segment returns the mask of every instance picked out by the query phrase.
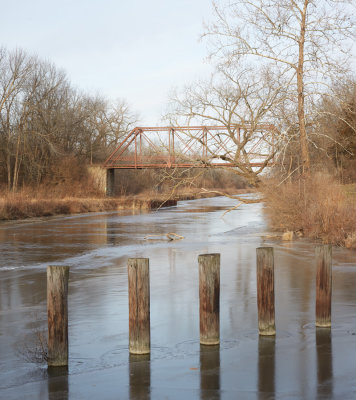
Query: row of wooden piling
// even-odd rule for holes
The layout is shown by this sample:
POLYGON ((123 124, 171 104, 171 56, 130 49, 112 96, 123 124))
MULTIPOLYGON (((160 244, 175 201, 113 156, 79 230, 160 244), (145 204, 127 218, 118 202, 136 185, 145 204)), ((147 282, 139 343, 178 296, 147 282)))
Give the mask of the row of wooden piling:
MULTIPOLYGON (((47 298, 48 320, 48 366, 68 366, 68 289, 69 267, 65 266, 49 266, 47 270, 47 298)), ((149 258, 133 258, 128 260, 129 329, 129 351, 133 354, 146 354, 150 352, 150 299, 149 258)), ((217 345, 220 341, 220 254, 205 254, 198 257, 199 269, 199 306, 200 328, 200 343, 204 345, 217 345)), ((274 269, 274 261, 273 248, 269 247, 257 248, 257 299, 259 335, 276 335, 275 318, 274 269)), ((316 247, 316 327, 331 327, 331 299, 332 287, 331 256, 332 248, 330 244, 316 247)))
MULTIPOLYGON (((275 307, 274 284, 274 261, 273 248, 269 247, 262 247, 256 249, 257 263, 257 297, 258 313, 259 335, 275 335, 276 331, 275 324, 275 307)), ((331 327, 331 306, 332 284, 332 245, 322 245, 316 247, 315 251, 316 267, 316 294, 315 323, 317 327, 331 327)))

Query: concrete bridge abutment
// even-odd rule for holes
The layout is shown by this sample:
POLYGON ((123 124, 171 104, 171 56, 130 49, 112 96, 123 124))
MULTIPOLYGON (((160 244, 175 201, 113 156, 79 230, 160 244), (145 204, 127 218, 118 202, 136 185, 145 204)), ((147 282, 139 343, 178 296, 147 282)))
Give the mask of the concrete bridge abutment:
POLYGON ((110 197, 114 195, 115 181, 115 169, 110 168, 112 169, 107 169, 106 176, 106 195, 110 197))
POLYGON ((115 193, 115 169, 108 169, 101 166, 88 166, 88 172, 91 177, 92 183, 95 187, 97 189, 102 193, 112 197, 115 193))

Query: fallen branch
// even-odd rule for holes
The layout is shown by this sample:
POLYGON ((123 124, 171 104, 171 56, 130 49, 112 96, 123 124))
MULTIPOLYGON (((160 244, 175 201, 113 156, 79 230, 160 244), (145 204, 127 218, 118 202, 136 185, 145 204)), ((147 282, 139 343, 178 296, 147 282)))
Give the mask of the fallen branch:
POLYGON ((246 204, 259 203, 263 201, 263 199, 262 198, 256 199, 241 198, 240 196, 236 195, 230 195, 230 194, 215 190, 208 190, 204 188, 201 188, 202 191, 199 193, 212 193, 216 194, 232 199, 240 201, 242 203, 246 204))
POLYGON ((235 210, 242 204, 244 203, 241 202, 239 203, 235 206, 231 208, 230 208, 223 213, 222 218, 228 213, 231 211, 235 210))
POLYGON ((148 235, 144 237, 144 239, 148 239, 154 237, 159 237, 166 236, 169 241, 177 240, 181 240, 185 237, 172 232, 170 232, 168 233, 157 235, 148 235))

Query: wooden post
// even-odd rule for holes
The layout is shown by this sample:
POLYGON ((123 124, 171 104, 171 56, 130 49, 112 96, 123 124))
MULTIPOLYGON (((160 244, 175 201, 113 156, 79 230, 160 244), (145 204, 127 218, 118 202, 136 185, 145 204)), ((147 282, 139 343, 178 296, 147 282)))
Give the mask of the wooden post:
POLYGON ((256 249, 257 257, 257 294, 258 312, 259 334, 262 335, 276 335, 275 322, 275 310, 274 287, 274 265, 273 248, 269 247, 261 247, 256 249))
POLYGON ((219 344, 220 340, 219 327, 220 292, 220 254, 206 254, 198 256, 199 268, 199 288, 200 310, 200 343, 206 345, 214 345, 219 344))
POLYGON ((315 251, 316 259, 316 326, 321 327, 331 327, 331 306, 332 284, 332 270, 331 266, 332 262, 332 245, 322 245, 316 247, 315 251))
POLYGON ((47 301, 48 323, 48 366, 68 366, 68 361, 68 290, 69 266, 49 266, 47 269, 47 301))
POLYGON ((149 259, 145 258, 133 258, 128 260, 128 281, 129 303, 129 351, 133 354, 146 354, 150 353, 150 294, 149 271, 149 259))

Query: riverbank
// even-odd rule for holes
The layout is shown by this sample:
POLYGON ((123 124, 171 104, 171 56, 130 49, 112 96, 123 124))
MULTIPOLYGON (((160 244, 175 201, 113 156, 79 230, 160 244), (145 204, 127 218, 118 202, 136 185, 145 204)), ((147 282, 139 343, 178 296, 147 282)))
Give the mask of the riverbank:
POLYGON ((301 179, 283 184, 272 184, 264 188, 265 209, 269 225, 272 230, 285 232, 287 240, 292 240, 294 234, 300 235, 327 243, 352 249, 356 249, 356 184, 343 185, 339 184, 331 176, 319 174, 308 178, 301 179))
POLYGON ((71 197, 69 196, 61 198, 52 196, 43 197, 43 195, 38 197, 32 193, 26 193, 22 192, 14 193, 10 193, 0 197, 0 220, 5 221, 42 217, 61 215, 68 215, 81 213, 111 211, 128 209, 139 210, 149 210, 176 205, 178 201, 212 197, 216 196, 216 191, 220 191, 229 194, 239 194, 252 192, 252 189, 233 189, 216 189, 207 191, 187 189, 183 190, 178 194, 145 192, 138 195, 132 195, 108 198, 103 196, 79 197, 71 197))

